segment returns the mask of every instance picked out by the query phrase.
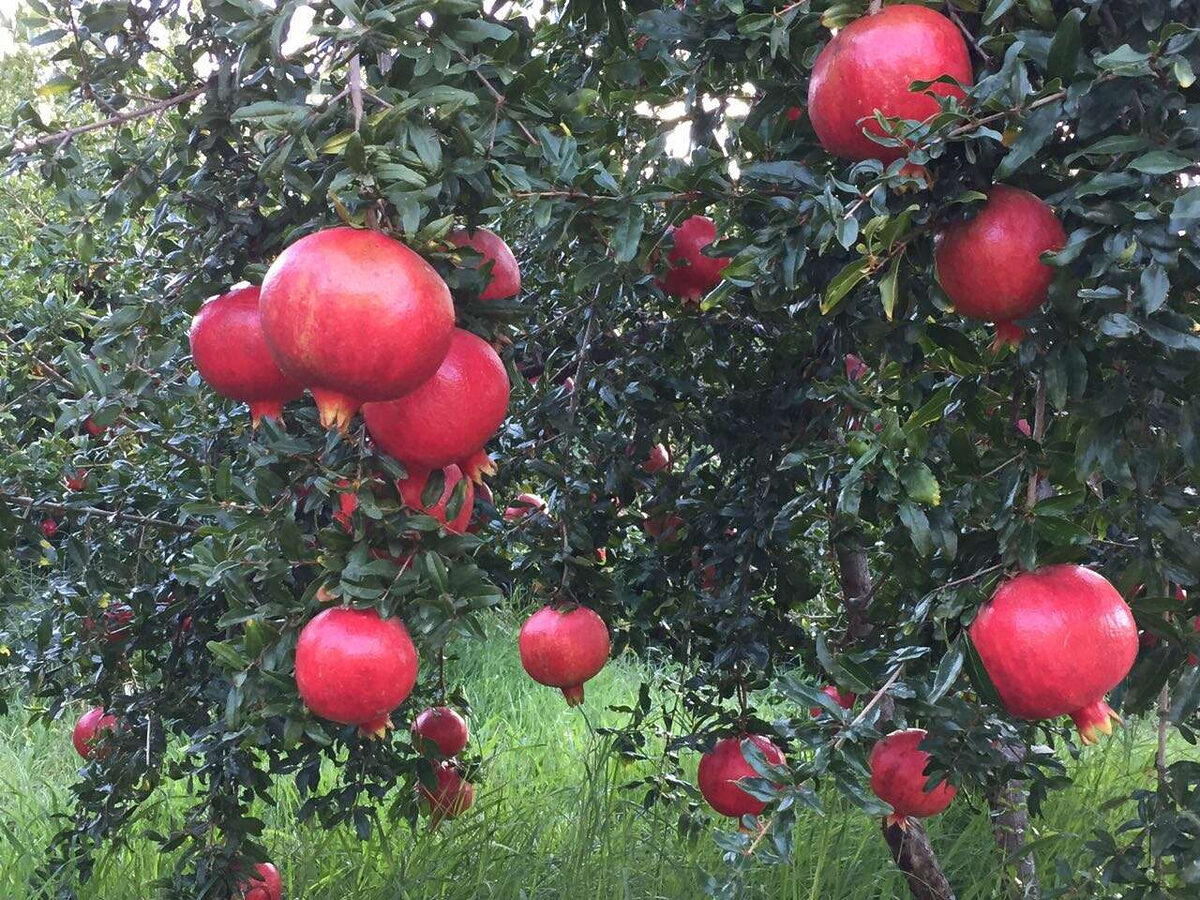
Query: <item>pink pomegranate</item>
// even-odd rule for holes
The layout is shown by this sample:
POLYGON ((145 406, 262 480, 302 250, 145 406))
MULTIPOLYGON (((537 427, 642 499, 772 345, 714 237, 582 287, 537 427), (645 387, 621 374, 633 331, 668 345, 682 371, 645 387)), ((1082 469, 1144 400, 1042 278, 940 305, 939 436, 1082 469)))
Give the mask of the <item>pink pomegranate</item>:
POLYGON ((357 509, 358 503, 358 497, 349 479, 340 479, 337 483, 337 487, 345 489, 337 495, 337 508, 332 517, 348 534, 353 533, 353 516, 357 509))
POLYGON ((303 627, 295 651, 295 676, 300 695, 307 706, 318 716, 340 724, 356 725, 364 736, 382 736, 390 725, 390 713, 408 697, 416 681, 418 665, 416 650, 404 625, 398 618, 382 618, 374 609, 356 610, 344 607, 334 607, 320 612, 303 627))
POLYGON ((77 492, 85 489, 88 482, 88 473, 86 469, 78 469, 64 477, 64 485, 67 490, 77 492))
POLYGON ((412 726, 413 735, 419 749, 435 747, 440 755, 447 758, 457 756, 466 747, 469 737, 468 723, 457 711, 445 706, 426 708, 415 719, 412 726))
POLYGON ((249 900, 282 900, 283 894, 282 880, 277 868, 272 863, 260 863, 255 866, 254 872, 247 881, 238 886, 240 894, 235 896, 249 900))
POLYGON ((440 522, 450 533, 463 534, 468 528, 474 507, 475 485, 467 479, 461 506, 452 519, 448 517, 448 507, 457 485, 465 479, 458 466, 452 465, 442 469, 444 481, 442 492, 436 502, 429 506, 424 505, 422 497, 432 470, 410 465, 408 478, 397 481, 397 487, 404 505, 416 512, 428 515, 440 522))
MULTIPOLYGON (((843 709, 852 709, 856 700, 856 695, 848 691, 843 692, 838 686, 830 684, 822 689, 822 693, 829 697, 839 706, 843 709)), ((818 706, 810 708, 810 714, 815 718, 825 713, 824 708, 818 706)))
POLYGON ((1006 709, 1013 715, 1032 720, 1071 715, 1084 743, 1097 743, 1098 733, 1111 734, 1112 722, 1121 720, 1105 701, 1105 694, 1127 675, 1138 652, 1138 634, 1133 615, 1118 591, 1102 576, 1079 565, 1057 565, 1018 575, 1001 585, 970 626, 969 634, 1006 709))
POLYGON ((520 630, 519 650, 523 668, 536 681, 544 685, 561 688, 569 706, 580 705, 584 699, 584 683, 599 673, 608 660, 610 649, 608 629, 603 619, 591 609, 582 606, 562 607, 545 606, 528 618, 520 630))
POLYGON ((435 766, 436 789, 431 789, 420 783, 418 789, 422 799, 430 805, 431 823, 434 827, 444 820, 453 819, 470 808, 474 800, 474 786, 463 778, 459 769, 449 762, 442 762, 435 766))
POLYGON ((924 121, 941 111, 936 96, 964 98, 964 91, 951 84, 934 84, 926 91, 913 91, 912 82, 933 81, 947 74, 966 86, 974 82, 968 47, 954 22, 934 10, 911 4, 897 4, 854 21, 841 30, 818 55, 809 84, 808 97, 809 116, 821 144, 830 154, 852 160, 878 159, 887 164, 908 154, 904 147, 884 147, 863 134, 884 135, 875 117, 877 111, 887 118, 924 121))
POLYGON ((202 378, 220 395, 249 404, 252 423, 255 427, 262 417, 280 419, 284 404, 303 395, 303 386, 283 373, 271 354, 264 335, 259 312, 260 287, 248 286, 230 291, 207 302, 194 317, 189 333, 193 361, 202 378))
POLYGON ((744 735, 738 738, 730 737, 719 740, 713 748, 702 756, 698 770, 698 783, 700 791, 710 806, 721 815, 737 818, 747 815, 759 816, 765 807, 765 802, 754 797, 741 788, 738 783, 741 779, 760 777, 744 756, 743 741, 749 741, 758 747, 768 762, 774 765, 784 765, 785 756, 768 738, 757 735, 744 735))
POLYGON ((730 258, 715 258, 704 255, 702 251, 717 238, 716 224, 708 217, 695 215, 684 221, 678 228, 669 228, 667 232, 673 236, 673 245, 667 255, 668 271, 664 278, 657 283, 666 294, 679 297, 688 303, 697 303, 720 282, 722 272, 731 262, 730 258))
POLYGON ((457 247, 471 247, 484 258, 477 264, 482 267, 490 263, 492 267, 487 284, 480 294, 479 300, 486 301, 510 298, 518 294, 520 289, 520 274, 517 262, 510 248, 500 237, 485 229, 476 229, 473 233, 461 228, 452 232, 447 239, 457 247))
POLYGON ((367 403, 362 410, 370 434, 383 450, 405 464, 435 468, 456 464, 472 481, 480 481, 484 473, 493 473, 495 468, 483 448, 504 420, 508 406, 510 383, 503 363, 488 342, 463 329, 455 329, 448 351, 434 375, 417 389, 396 400, 383 403, 367 403))
POLYGON ((261 321, 268 346, 282 370, 313 392, 325 427, 345 430, 362 402, 394 399, 417 388, 436 372, 448 349, 454 322, 454 309, 448 286, 427 262, 406 246, 376 231, 337 226, 303 237, 287 248, 270 267, 263 282, 260 300, 261 321))
POLYGON ((85 759, 102 758, 107 754, 95 745, 104 738, 101 732, 113 731, 118 723, 116 717, 107 713, 103 707, 94 707, 86 712, 78 721, 73 730, 72 742, 79 755, 85 759))
POLYGON ((60 527, 58 522, 53 517, 47 516, 42 519, 39 525, 39 530, 46 539, 51 539, 56 536, 60 527))
POLYGON ((515 522, 535 513, 545 513, 549 507, 546 501, 538 495, 530 493, 521 493, 515 500, 512 505, 506 507, 503 516, 506 521, 515 522))
POLYGON ((108 429, 104 426, 97 424, 93 419, 89 417, 83 423, 84 428, 91 437, 98 438, 104 434, 108 429))
POLYGON ((803 110, 799 107, 795 106, 791 106, 787 108, 785 115, 788 122, 793 123, 801 118, 803 114, 803 110))
POLYGON ((926 771, 930 756, 919 747, 928 734, 924 729, 909 729, 892 732, 877 743, 870 754, 870 785, 873 792, 894 809, 888 820, 888 824, 902 824, 907 817, 924 818, 939 814, 947 808, 957 793, 957 789, 943 780, 931 790, 925 790, 928 777, 926 771))
POLYGON ((976 217, 950 225, 936 238, 935 259, 938 279, 959 313, 969 318, 995 323, 997 343, 1019 344, 1026 333, 1012 321, 1033 315, 1046 299, 1055 270, 1041 261, 1042 253, 1061 249, 1066 244, 1066 233, 1052 209, 1030 192, 1003 185, 995 185, 976 217))
POLYGON ((671 463, 671 455, 669 450, 661 442, 652 447, 647 458, 641 465, 642 470, 648 474, 654 474, 668 468, 671 463))
POLYGON ((647 535, 658 541, 669 543, 678 537, 680 529, 684 527, 686 523, 682 517, 674 513, 662 513, 655 516, 646 517, 642 522, 642 526, 647 535))

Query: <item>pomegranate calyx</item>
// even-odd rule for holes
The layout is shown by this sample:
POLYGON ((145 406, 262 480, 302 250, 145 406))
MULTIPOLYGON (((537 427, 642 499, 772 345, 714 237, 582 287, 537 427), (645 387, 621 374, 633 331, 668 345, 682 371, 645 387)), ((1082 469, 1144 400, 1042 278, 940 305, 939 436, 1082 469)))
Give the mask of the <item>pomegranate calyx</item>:
POLYGON ((283 400, 259 400, 249 402, 249 409, 253 428, 257 428, 261 419, 266 418, 272 419, 277 421, 282 419, 284 404, 283 400))
POLYGON ((584 687, 581 683, 580 685, 565 687, 561 689, 567 703, 571 707, 581 705, 584 701, 584 687))
POLYGON ((356 400, 342 393, 321 388, 313 388, 311 391, 319 411, 321 425, 330 430, 336 430, 343 434, 347 433, 351 422, 361 404, 356 400))
POLYGON ((1082 743, 1089 745, 1099 744, 1099 734, 1109 735, 1113 734, 1113 724, 1124 726, 1123 720, 1104 700, 1100 700, 1073 713, 1069 713, 1079 732, 1082 743))
POLYGON ((365 739, 370 740, 381 740, 386 737, 388 731, 394 727, 389 714, 386 714, 381 717, 360 725, 358 729, 359 735, 365 739))
POLYGON ((460 470, 472 481, 478 485, 483 484, 484 476, 494 476, 498 470, 497 466, 485 449, 481 448, 475 453, 458 463, 460 470))
POLYGON ((907 832, 910 819, 908 816, 895 813, 885 816, 885 824, 887 828, 897 827, 903 832, 907 832))
POLYGON ((998 350, 1004 347, 1018 347, 1028 334, 1027 330, 1010 321, 995 322, 995 337, 992 349, 998 350))

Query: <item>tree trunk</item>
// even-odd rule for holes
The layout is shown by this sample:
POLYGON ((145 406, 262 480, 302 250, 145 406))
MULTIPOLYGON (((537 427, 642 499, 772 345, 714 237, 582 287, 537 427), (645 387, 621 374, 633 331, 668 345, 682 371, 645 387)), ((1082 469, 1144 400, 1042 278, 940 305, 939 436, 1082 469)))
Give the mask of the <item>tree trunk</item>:
POLYGON ((941 868, 924 829, 917 820, 910 818, 903 829, 898 825, 888 825, 885 817, 882 825, 884 836, 897 866, 904 875, 914 900, 955 900, 955 895, 941 868))
POLYGON ((872 588, 867 552, 860 535, 852 530, 835 537, 834 546, 839 568, 839 578, 848 619, 848 636, 852 642, 868 637, 872 630, 869 615, 869 608, 872 595, 872 588))
POLYGON ((1040 896, 1040 887, 1037 880, 1035 859, 1030 852, 1022 853, 1029 821, 1026 803, 1027 795, 1023 782, 1011 779, 988 798, 995 841, 1004 858, 1007 895, 1011 900, 1038 900, 1040 896))

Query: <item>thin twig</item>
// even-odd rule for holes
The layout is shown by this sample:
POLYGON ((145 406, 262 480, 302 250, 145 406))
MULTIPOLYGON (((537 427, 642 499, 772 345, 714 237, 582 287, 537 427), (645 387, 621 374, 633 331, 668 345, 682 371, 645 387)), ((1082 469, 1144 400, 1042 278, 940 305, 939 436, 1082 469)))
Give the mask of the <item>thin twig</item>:
POLYGON ((985 64, 990 66, 993 61, 990 55, 984 50, 976 37, 963 21, 952 3, 948 1, 945 5, 946 10, 949 17, 959 28, 967 40, 975 50, 985 64))
POLYGON ((206 87, 202 85, 181 94, 168 98, 138 109, 112 116, 106 119, 85 125, 72 127, 52 134, 44 135, 32 140, 15 145, 14 152, 25 153, 50 144, 64 144, 77 136, 152 115, 197 98, 205 91, 206 87))
MULTIPOLYGON (((466 64, 492 96, 498 107, 507 105, 507 100, 476 67, 475 68, 465 53, 460 50, 456 53, 462 61, 466 64)), ((513 118, 514 121, 530 143, 540 147, 540 142, 519 119, 513 118)))
POLYGON ((832 746, 834 750, 840 749, 847 739, 850 731, 864 720, 871 711, 896 682, 905 669, 902 663, 875 693, 861 711, 841 733, 832 746))
POLYGON ((39 501, 30 497, 0 491, 0 500, 30 509, 61 514, 97 515, 117 520, 182 532, 190 532, 192 527, 166 520, 87 505, 75 505, 46 501, 39 501))
MULTIPOLYGON (((1035 411, 1032 437, 1039 445, 1043 443, 1046 425, 1045 421, 1046 415, 1047 389, 1046 379, 1044 373, 1038 376, 1035 399, 1035 411)), ((1026 506, 1026 511, 1032 511, 1037 501, 1038 488, 1040 480, 1040 474, 1036 467, 1030 475, 1027 489, 1026 506)))

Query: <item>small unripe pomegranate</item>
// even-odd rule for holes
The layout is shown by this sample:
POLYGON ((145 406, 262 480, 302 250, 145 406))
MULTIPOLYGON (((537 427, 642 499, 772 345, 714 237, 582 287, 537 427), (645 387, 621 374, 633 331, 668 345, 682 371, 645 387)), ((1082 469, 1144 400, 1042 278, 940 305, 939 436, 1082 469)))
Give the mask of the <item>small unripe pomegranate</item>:
POLYGON ((390 725, 390 713, 408 697, 416 681, 418 665, 416 650, 404 625, 398 618, 383 618, 373 609, 359 610, 336 606, 320 612, 304 626, 298 640, 295 656, 295 676, 299 692, 304 702, 316 715, 337 723, 357 726, 364 736, 382 736, 390 725))
POLYGON ((682 517, 674 513, 664 513, 656 516, 648 517, 643 520, 642 526, 647 535, 658 541, 669 543, 678 537, 679 531, 686 523, 682 517))
POLYGON ((1032 193, 1003 185, 995 185, 977 215, 973 219, 958 222, 943 230, 936 239, 935 258, 938 280, 960 315, 996 324, 996 343, 1019 344, 1026 332, 1013 321, 1033 315, 1046 299, 1055 270, 1040 260, 1043 253, 1060 249, 1066 244, 1066 233, 1052 209, 1032 193))
POLYGON ((282 900, 283 894, 282 880, 277 868, 272 863, 261 863, 256 865, 253 873, 246 881, 239 885, 239 895, 234 895, 245 900, 282 900))
POLYGON ((72 736, 72 742, 79 755, 84 759, 103 758, 105 751, 96 746, 103 736, 99 732, 112 731, 118 723, 116 717, 107 713, 103 707, 94 707, 86 712, 76 723, 72 736))
POLYGON ((546 606, 531 615, 522 626, 519 637, 519 651, 523 667, 534 680, 544 685, 561 688, 569 706, 580 705, 584 699, 584 683, 599 673, 608 660, 610 649, 608 629, 603 619, 590 608, 579 606, 563 609, 546 606))
POLYGON ((407 478, 397 481, 397 489, 405 506, 416 512, 428 515, 440 522, 451 533, 462 534, 467 530, 474 508, 475 484, 467 479, 461 505, 453 518, 449 518, 449 504, 458 483, 465 479, 458 466, 452 465, 443 468, 444 485, 439 498, 429 506, 424 505, 422 497, 432 470, 409 465, 407 478))
POLYGON ((470 247, 479 253, 483 258, 477 265, 481 267, 491 264, 489 280, 478 298, 483 301, 511 298, 520 292, 520 271, 516 260, 510 248, 500 237, 485 229, 476 229, 473 233, 461 228, 450 233, 448 240, 457 247, 470 247))
POLYGON ((530 493, 521 493, 511 505, 507 507, 502 515, 506 521, 517 521, 535 513, 544 513, 548 508, 546 501, 538 495, 530 493))
POLYGON ((854 354, 846 354, 844 360, 847 377, 853 381, 857 381, 869 372, 869 367, 865 364, 861 358, 854 354))
POLYGON ((715 258, 704 255, 702 251, 717 238, 716 224, 708 217, 695 215, 684 221, 678 228, 669 228, 668 233, 673 237, 673 245, 667 254, 668 271, 664 278, 658 282, 660 288, 667 294, 681 298, 687 303, 697 303, 720 282, 722 272, 731 262, 730 258, 715 258))
POLYGON ((236 289, 208 301, 193 318, 189 336, 193 361, 202 378, 219 394, 228 398, 248 403, 253 426, 257 426, 262 417, 280 419, 284 404, 303 395, 303 386, 282 371, 271 354, 264 335, 259 312, 260 288, 254 285, 236 289))
MULTIPOLYGON (((843 709, 851 709, 856 701, 856 695, 848 691, 844 692, 836 685, 831 684, 822 689, 822 693, 828 696, 843 709)), ((815 718, 825 713, 824 709, 818 706, 810 708, 810 714, 815 718)))
POLYGON ((39 529, 45 538, 51 539, 56 535, 59 530, 59 523, 52 517, 48 516, 43 518, 39 525, 39 529))
POLYGON ((103 435, 107 431, 106 427, 98 424, 92 419, 90 417, 84 420, 83 427, 91 437, 97 438, 103 435))
POLYGON ((800 119, 803 115, 803 111, 800 107, 794 106, 790 106, 786 111, 786 118, 789 123, 794 122, 800 119))
POLYGON ((384 451, 405 464, 433 469, 455 464, 474 481, 480 481, 484 473, 494 473, 495 468, 483 448, 504 420, 508 407, 510 383, 503 363, 490 344, 471 332, 455 328, 449 348, 436 372, 428 381, 404 396, 390 402, 365 404, 363 408, 364 419, 372 437, 384 451))
POLYGON ((759 748, 768 762, 774 765, 784 765, 785 756, 767 737, 756 735, 745 735, 738 738, 730 737, 719 740, 713 748, 702 756, 698 771, 698 783, 700 791, 710 806, 721 815, 737 818, 747 815, 759 815, 766 806, 765 802, 754 797, 739 786, 738 781, 745 778, 760 777, 744 756, 742 745, 744 741, 749 741, 759 748))
POLYGON ((1057 565, 1018 575, 1004 583, 982 608, 968 631, 1005 708, 1014 716, 1035 720, 1071 715, 1085 744, 1097 743, 1098 733, 1111 734, 1113 721, 1121 721, 1105 701, 1105 694, 1127 675, 1138 653, 1138 634, 1133 615, 1118 591, 1102 576, 1079 565, 1057 565))
POLYGON ((421 798, 429 804, 431 816, 431 825, 436 826, 442 821, 452 819, 469 809, 474 803, 474 786, 463 778, 461 772, 451 762, 443 762, 435 766, 436 788, 432 790, 421 783, 418 788, 421 798))
POLYGON ((77 469, 72 473, 64 476, 64 485, 68 491, 81 491, 85 489, 88 482, 88 473, 86 469, 77 469))
POLYGON ((933 81, 947 74, 966 86, 974 82, 968 47, 954 22, 939 13, 921 6, 899 3, 852 22, 835 35, 816 59, 809 85, 808 97, 809 117, 823 147, 833 155, 853 160, 879 159, 886 164, 906 156, 905 147, 884 147, 863 134, 886 134, 875 119, 876 111, 889 118, 924 121, 941 111, 935 96, 964 98, 964 91, 951 84, 934 84, 926 91, 912 91, 913 81, 933 81))
POLYGON ((599 547, 594 550, 593 555, 596 562, 599 566, 604 566, 607 562, 607 551, 605 547, 599 547))
POLYGON ((268 270, 261 289, 260 304, 261 321, 268 346, 281 369, 313 392, 324 426, 345 431, 362 402, 392 400, 419 387, 436 372, 448 350, 454 323, 454 308, 448 287, 433 268, 411 249, 377 231, 337 226, 303 237, 285 249, 268 270))
POLYGON ((668 468, 671 463, 671 455, 669 450, 661 442, 652 447, 647 458, 642 464, 641 469, 648 474, 654 474, 668 468))
POLYGON ((919 748, 928 733, 923 728, 894 731, 879 741, 872 750, 869 761, 871 790, 882 800, 892 806, 893 812, 888 818, 888 824, 902 824, 907 817, 924 818, 939 814, 949 806, 958 790, 944 780, 931 790, 926 790, 927 775, 926 770, 930 755, 919 748))
POLYGON ((412 727, 414 739, 420 750, 435 747, 442 757, 450 758, 458 755, 466 747, 469 737, 468 723, 457 711, 445 706, 426 708, 415 718, 412 727))

